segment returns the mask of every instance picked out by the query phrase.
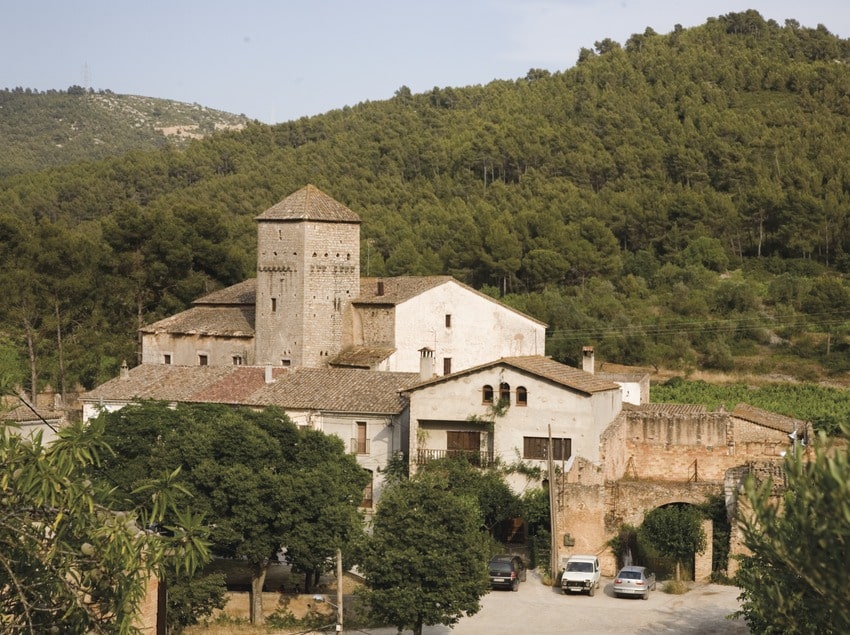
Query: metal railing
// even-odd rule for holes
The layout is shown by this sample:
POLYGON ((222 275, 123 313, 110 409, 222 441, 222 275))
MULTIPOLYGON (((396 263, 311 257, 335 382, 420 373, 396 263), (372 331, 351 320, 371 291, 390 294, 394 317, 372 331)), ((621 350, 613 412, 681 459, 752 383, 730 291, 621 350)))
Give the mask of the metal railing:
POLYGON ((455 450, 435 449, 418 449, 416 455, 416 463, 420 465, 430 461, 450 457, 464 457, 468 460, 470 464, 480 467, 486 467, 494 463, 494 457, 492 452, 488 451, 455 450))

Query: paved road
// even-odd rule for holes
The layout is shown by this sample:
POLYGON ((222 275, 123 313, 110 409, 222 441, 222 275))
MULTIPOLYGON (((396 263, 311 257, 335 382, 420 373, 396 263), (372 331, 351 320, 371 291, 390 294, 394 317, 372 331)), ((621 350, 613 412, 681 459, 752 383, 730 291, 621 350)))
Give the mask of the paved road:
MULTIPOLYGON (((611 579, 604 579, 594 598, 583 595, 562 595, 558 590, 542 585, 534 573, 529 571, 528 582, 521 584, 519 592, 491 591, 482 600, 482 609, 476 615, 463 619, 452 629, 441 626, 424 627, 424 635, 541 635, 569 633, 588 635, 656 635, 660 633, 691 635, 745 635, 750 632, 742 620, 729 620, 725 617, 739 608, 737 597, 740 591, 735 587, 716 585, 697 585, 684 595, 669 595, 659 590, 651 592, 648 601, 632 598, 615 598, 611 589, 611 579)), ((345 631, 349 633, 367 633, 371 635, 396 635, 396 629, 375 629, 363 631, 345 631)))

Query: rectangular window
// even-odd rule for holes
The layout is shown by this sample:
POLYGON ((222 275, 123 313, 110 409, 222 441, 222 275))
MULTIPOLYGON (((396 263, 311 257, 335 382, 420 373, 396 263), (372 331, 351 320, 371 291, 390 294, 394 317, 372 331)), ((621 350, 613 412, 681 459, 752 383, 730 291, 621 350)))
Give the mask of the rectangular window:
MULTIPOLYGON (((549 458, 548 448, 550 440, 546 437, 524 437, 523 459, 536 459, 545 460, 549 458)), ((553 447, 552 460, 566 460, 570 458, 571 454, 571 439, 567 438, 552 438, 553 447)))
POLYGON ((451 374, 451 365, 452 359, 448 357, 447 357, 443 359, 443 375, 447 375, 451 374))
POLYGON ((163 355, 163 363, 166 365, 170 365, 172 362, 172 355, 167 353, 163 355))
POLYGON ((453 451, 473 451, 478 452, 480 449, 480 433, 476 431, 447 431, 447 449, 450 453, 453 451))
POLYGON ((238 366, 243 365, 243 359, 241 355, 234 355, 232 358, 233 365, 234 365, 238 366))
POLYGON ((445 327, 450 329, 451 325, 451 314, 445 314, 445 327))
POLYGON ((286 367, 290 367, 291 365, 291 360, 287 359, 282 359, 281 362, 281 366, 286 367))
POLYGON ((276 312, 277 302, 276 298, 271 298, 271 310, 272 312, 276 312))
POLYGON ((208 365, 208 355, 206 354, 199 354, 198 357, 198 362, 200 366, 204 366, 208 365))
POLYGON ((359 421, 356 424, 356 435, 353 441, 353 452, 356 454, 369 454, 367 431, 367 423, 359 421))

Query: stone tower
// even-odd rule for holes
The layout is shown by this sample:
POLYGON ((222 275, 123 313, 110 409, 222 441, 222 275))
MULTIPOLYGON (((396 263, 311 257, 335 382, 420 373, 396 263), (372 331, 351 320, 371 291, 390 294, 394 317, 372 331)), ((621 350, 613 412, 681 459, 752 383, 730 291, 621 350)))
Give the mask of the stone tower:
POLYGON ((360 219, 355 213, 312 185, 307 185, 256 217, 258 228, 257 283, 255 333, 255 363, 259 365, 322 367, 342 349, 344 322, 349 313, 351 300, 359 295, 360 270, 359 259, 359 241, 360 219))

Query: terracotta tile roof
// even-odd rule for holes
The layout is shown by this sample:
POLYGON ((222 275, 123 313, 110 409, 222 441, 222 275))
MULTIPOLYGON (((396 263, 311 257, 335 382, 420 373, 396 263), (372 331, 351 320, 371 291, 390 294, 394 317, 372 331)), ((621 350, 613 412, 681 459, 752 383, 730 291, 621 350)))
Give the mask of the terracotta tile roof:
POLYGON ((210 304, 215 305, 247 305, 254 306, 256 302, 256 278, 249 278, 239 283, 213 292, 195 300, 194 305, 210 304))
POLYGON ((202 306, 197 306, 138 329, 143 333, 166 333, 188 335, 204 335, 252 338, 255 333, 255 309, 253 305, 231 306, 202 306))
POLYGON ((0 421, 17 423, 32 422, 40 422, 43 418, 49 422, 57 422, 63 418, 63 412, 52 410, 46 410, 42 408, 38 408, 35 413, 27 405, 20 405, 6 411, 0 411, 0 421))
POLYGON ((792 433, 796 429, 802 434, 807 430, 807 423, 801 420, 760 409, 744 403, 738 403, 731 413, 732 416, 753 423, 776 430, 788 433, 792 433))
POLYGON ((705 406, 700 404, 655 403, 648 403, 633 407, 633 410, 640 412, 672 416, 678 416, 685 415, 687 416, 705 414, 707 410, 705 406))
POLYGON ((299 367, 291 370, 287 376, 272 384, 267 384, 253 396, 253 405, 276 405, 286 409, 305 409, 355 413, 388 414, 397 414, 406 407, 407 401, 400 393, 419 380, 419 373, 380 372, 357 369, 320 369, 299 367))
POLYGON ((619 391, 620 387, 616 384, 579 369, 565 365, 543 356, 520 356, 516 357, 508 357, 444 376, 418 383, 413 389, 446 381, 478 372, 485 369, 497 366, 509 366, 574 390, 588 394, 604 391, 613 390, 619 391))
POLYGON ((296 191, 255 218, 255 220, 289 221, 296 220, 331 222, 361 223, 359 216, 342 204, 312 185, 308 185, 296 191))
POLYGON ((80 399, 87 402, 108 401, 130 401, 136 399, 148 399, 179 402, 184 401, 192 401, 195 394, 202 393, 219 382, 223 381, 236 369, 249 368, 234 366, 183 366, 159 364, 142 364, 82 395, 80 399))
POLYGON ((360 296, 352 301, 353 305, 398 305, 431 289, 447 283, 453 283, 489 301, 525 318, 541 325, 546 326, 544 322, 526 314, 500 302, 496 299, 465 284, 448 275, 438 276, 402 276, 383 278, 361 277, 360 284, 360 296), (378 295, 378 281, 383 281, 383 295, 378 295))
POLYGON ((355 346, 357 347, 350 347, 338 354, 329 361, 329 365, 335 367, 363 368, 368 369, 385 360, 397 349, 394 348, 382 347, 355 346))
POLYGON ((392 373, 352 369, 272 368, 274 382, 265 384, 265 368, 242 366, 181 366, 158 364, 144 364, 129 370, 126 375, 113 379, 80 397, 86 403, 131 401, 137 399, 149 399, 178 402, 221 403, 262 407, 272 405, 288 410, 308 409, 335 412, 346 412, 370 414, 399 414, 406 406, 407 400, 399 393, 419 379, 418 373, 392 373))
POLYGON ((404 302, 428 290, 454 280, 451 276, 399 276, 383 278, 360 277, 360 296, 353 301, 354 304, 381 304, 396 305, 404 302), (383 282, 383 294, 378 295, 378 282, 383 282))

